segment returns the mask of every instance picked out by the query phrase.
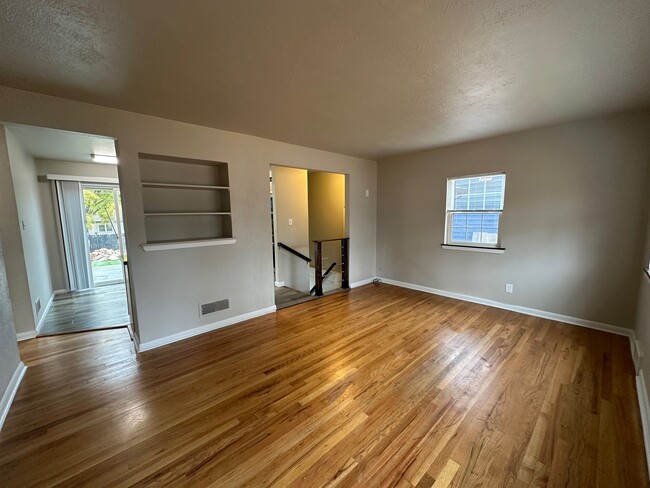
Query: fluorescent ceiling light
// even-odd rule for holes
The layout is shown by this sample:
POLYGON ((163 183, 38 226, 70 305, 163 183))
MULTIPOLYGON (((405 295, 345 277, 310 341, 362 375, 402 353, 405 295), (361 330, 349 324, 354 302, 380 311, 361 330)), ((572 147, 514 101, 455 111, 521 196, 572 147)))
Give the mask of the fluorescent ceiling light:
POLYGON ((118 160, 116 156, 106 155, 91 154, 91 159, 92 161, 97 163, 114 164, 118 164, 118 160))

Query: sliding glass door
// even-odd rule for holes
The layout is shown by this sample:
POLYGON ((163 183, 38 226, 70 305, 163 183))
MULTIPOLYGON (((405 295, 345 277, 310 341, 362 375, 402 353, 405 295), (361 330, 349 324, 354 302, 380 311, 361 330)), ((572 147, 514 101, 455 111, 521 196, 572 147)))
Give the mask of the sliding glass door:
POLYGON ((83 184, 82 189, 85 224, 90 258, 93 286, 98 286, 123 282, 124 280, 123 262, 126 258, 124 229, 119 188, 114 185, 83 184))

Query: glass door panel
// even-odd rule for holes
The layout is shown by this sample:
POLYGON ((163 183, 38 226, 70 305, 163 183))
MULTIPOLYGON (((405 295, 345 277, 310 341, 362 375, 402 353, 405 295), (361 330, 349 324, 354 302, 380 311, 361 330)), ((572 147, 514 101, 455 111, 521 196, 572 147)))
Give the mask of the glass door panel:
POLYGON ((83 196, 85 212, 86 230, 89 247, 92 274, 94 286, 124 282, 124 277, 123 271, 124 239, 123 222, 119 200, 115 192, 120 190, 113 186, 93 186, 83 186, 83 196))

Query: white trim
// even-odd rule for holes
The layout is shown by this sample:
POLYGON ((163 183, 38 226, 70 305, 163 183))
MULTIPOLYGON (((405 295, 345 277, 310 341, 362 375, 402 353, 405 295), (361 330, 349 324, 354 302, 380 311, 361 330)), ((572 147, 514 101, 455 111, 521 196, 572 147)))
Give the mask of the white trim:
POLYGON ((635 374, 639 374, 639 372, 642 368, 643 364, 643 359, 644 355, 641 341, 636 338, 635 333, 630 338, 631 354, 635 369, 635 374))
POLYGON ((503 254, 505 250, 504 248, 495 248, 474 246, 452 245, 445 244, 441 244, 441 248, 447 250, 462 251, 477 252, 499 254, 503 254))
POLYGON ((18 342, 35 338, 36 336, 36 330, 32 331, 16 333, 16 337, 18 342))
POLYGON ((650 404, 646 387, 643 370, 640 370, 636 378, 636 382, 638 399, 642 424, 643 435, 646 457, 650 477, 650 404))
POLYGON ((371 277, 366 279, 351 283, 349 288, 355 288, 369 284, 373 282, 376 278, 377 277, 371 277))
POLYGON ((231 188, 228 186, 202 185, 192 184, 164 183, 150 182, 141 181, 142 187, 149 188, 161 188, 184 189, 189 189, 212 190, 228 190, 231 188))
POLYGON ((36 335, 38 335, 48 313, 52 305, 55 295, 62 293, 59 289, 52 292, 52 293, 40 317, 36 326, 36 335))
POLYGON ((275 281, 275 287, 283 287, 285 286, 285 282, 283 281, 275 281))
POLYGON ((187 241, 175 241, 156 243, 141 244, 142 249, 147 252, 151 251, 170 250, 174 249, 191 248, 222 245, 235 244, 236 242, 236 238, 217 238, 213 239, 207 239, 187 241))
POLYGON ((140 343, 138 335, 136 335, 134 330, 133 329, 133 324, 131 321, 128 325, 127 323, 127 329, 135 348, 135 351, 138 352, 140 351, 140 343))
POLYGON ((487 299, 462 294, 399 281, 385 278, 381 278, 382 282, 396 286, 461 300, 507 310, 556 321, 603 331, 628 337, 633 337, 634 331, 631 329, 604 323, 559 314, 515 305, 507 304, 487 299))
POLYGON ((21 361, 16 368, 9 383, 0 400, 0 431, 1 431, 8 414, 13 401, 17 392, 19 386, 25 374, 27 368, 22 361, 21 361))
POLYGON ((44 175, 45 180, 64 181, 72 181, 86 183, 102 183, 119 184, 119 179, 117 178, 106 177, 86 176, 65 175, 53 174, 44 175))
POLYGON ((143 352, 192 337, 198 335, 254 318, 276 312, 276 306, 274 305, 269 307, 219 321, 204 325, 168 336, 143 343, 136 344, 138 352, 143 352))

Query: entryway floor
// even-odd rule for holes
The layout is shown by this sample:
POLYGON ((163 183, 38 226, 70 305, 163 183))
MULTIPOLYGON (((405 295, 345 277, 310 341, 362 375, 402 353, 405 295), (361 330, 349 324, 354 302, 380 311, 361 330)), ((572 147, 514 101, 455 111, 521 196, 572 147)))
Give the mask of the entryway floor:
POLYGON ((130 323, 125 287, 124 283, 120 284, 101 286, 85 290, 77 291, 56 295, 51 307, 39 332, 40 336, 125 326, 130 323))
POLYGON ((316 298, 315 296, 287 287, 275 287, 275 302, 277 309, 280 309, 305 302, 316 298))

